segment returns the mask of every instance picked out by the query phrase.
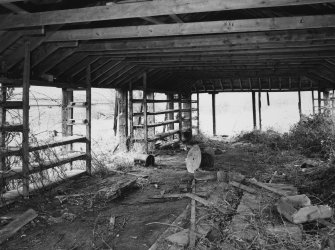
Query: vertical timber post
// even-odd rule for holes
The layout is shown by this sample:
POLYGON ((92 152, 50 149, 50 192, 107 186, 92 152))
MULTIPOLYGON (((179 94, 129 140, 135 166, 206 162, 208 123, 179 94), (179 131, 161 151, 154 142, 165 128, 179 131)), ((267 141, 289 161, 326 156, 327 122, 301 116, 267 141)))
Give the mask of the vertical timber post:
POLYGON ((261 110, 262 106, 261 97, 261 92, 258 92, 258 99, 259 115, 259 129, 262 130, 262 115, 261 110))
POLYGON ((187 92, 183 94, 182 95, 182 114, 181 119, 182 117, 182 126, 186 131, 182 133, 182 140, 187 142, 187 141, 191 140, 192 136, 192 124, 191 120, 192 118, 191 113, 192 107, 191 92, 187 92))
POLYGON ((321 92, 322 91, 318 90, 318 112, 320 115, 321 111, 321 92))
POLYGON ((324 107, 324 112, 326 115, 330 115, 330 110, 329 103, 330 99, 328 98, 330 98, 329 91, 325 90, 324 92, 323 90, 324 107))
POLYGON ((125 129, 126 137, 128 137, 129 133, 129 118, 128 120, 129 114, 129 104, 128 106, 129 102, 129 100, 128 93, 130 92, 126 90, 125 93, 126 91, 125 96, 125 121, 126 119, 125 129))
POLYGON ((182 140, 183 127, 182 120, 182 95, 181 91, 179 91, 178 96, 178 115, 179 131, 179 141, 181 144, 182 140))
POLYGON ((200 133, 200 103, 199 98, 200 96, 198 91, 197 93, 197 135, 201 134, 200 133))
MULTIPOLYGON (((0 108, 0 127, 4 126, 6 122, 6 110, 2 105, 0 108)), ((4 157, 1 153, 0 158, 0 171, 4 171, 3 172, 7 171, 9 166, 6 166, 6 157, 4 157)), ((1 91, 0 96, 1 100, 0 100, 2 104, 5 104, 7 97, 7 88, 3 86, 1 86, 1 91)), ((0 144, 1 148, 5 148, 6 144, 6 132, 2 131, 0 133, 0 144)), ((1 181, 0 179, 0 192, 4 191, 8 182, 3 177, 1 181)))
POLYGON ((257 124, 256 109, 256 98, 255 93, 256 92, 252 91, 252 103, 253 119, 253 129, 256 130, 257 128, 257 124))
POLYGON ((213 128, 213 136, 216 136, 216 99, 215 97, 216 93, 212 93, 212 112, 213 128))
POLYGON ((315 115, 315 101, 314 103, 315 100, 314 91, 313 89, 311 93, 312 95, 312 101, 313 115, 315 115))
MULTIPOLYGON (((147 101, 147 113, 152 113, 149 115, 147 115, 147 124, 154 124, 155 122, 155 115, 151 114, 155 112, 154 93, 155 92, 147 91, 147 100, 149 100, 153 101, 154 102, 149 102, 147 101)), ((148 151, 153 151, 154 149, 155 143, 149 139, 154 138, 155 134, 155 127, 149 127, 147 128, 148 134, 147 132, 148 146, 148 151)))
POLYGON ((130 82, 129 85, 129 126, 130 136, 131 146, 134 138, 134 132, 133 123, 134 125, 133 116, 133 91, 132 82, 130 82))
POLYGON ((92 124, 91 113, 91 104, 92 106, 91 99, 91 65, 88 65, 86 69, 86 104, 87 102, 86 111, 86 118, 88 122, 86 128, 86 158, 87 156, 86 163, 86 171, 90 176, 92 172, 92 165, 91 146, 91 128, 92 124))
POLYGON ((23 82, 23 123, 22 146, 22 168, 23 180, 22 178, 23 184, 23 196, 27 198, 29 195, 29 98, 30 78, 31 62, 30 55, 31 57, 30 50, 30 41, 25 41, 25 55, 24 59, 23 82))
POLYGON ((119 139, 119 148, 122 152, 126 152, 128 150, 127 145, 127 104, 126 106, 127 98, 127 90, 123 89, 116 89, 116 92, 118 97, 117 99, 119 103, 118 104, 118 115, 117 113, 118 121, 117 123, 118 125, 117 131, 119 139))
MULTIPOLYGON (((172 94, 167 94, 167 99, 169 100, 168 104, 168 108, 169 110, 173 110, 174 108, 174 95, 172 94)), ((173 114, 172 112, 168 114, 168 120, 174 120, 174 112, 173 114)), ((174 129, 174 125, 173 123, 168 125, 169 130, 173 130, 174 129)))
MULTIPOLYGON (((6 122, 6 110, 2 105, 0 108, 0 127, 4 126, 6 122)), ((1 86, 0 101, 3 104, 5 104, 7 96, 7 88, 3 86, 1 86)), ((3 131, 1 131, 0 136, 0 146, 1 148, 5 148, 6 140, 6 133, 3 131)), ((7 170, 6 163, 6 158, 1 155, 0 158, 0 169, 1 171, 5 171, 7 170)))
POLYGON ((302 109, 301 96, 301 92, 299 89, 298 94, 298 102, 299 116, 301 120, 302 114, 302 109))
POLYGON ((143 75, 143 101, 144 125, 144 142, 145 146, 144 151, 147 155, 148 151, 148 119, 147 94, 147 75, 145 72, 143 75))
MULTIPOLYGON (((73 135, 73 126, 69 126, 67 122, 71 119, 73 119, 73 109, 68 107, 71 101, 72 103, 73 101, 73 90, 68 90, 65 88, 63 88, 62 91, 62 136, 64 137, 73 135)), ((70 151, 73 150, 73 146, 71 143, 70 145, 64 146, 64 150, 70 151)))

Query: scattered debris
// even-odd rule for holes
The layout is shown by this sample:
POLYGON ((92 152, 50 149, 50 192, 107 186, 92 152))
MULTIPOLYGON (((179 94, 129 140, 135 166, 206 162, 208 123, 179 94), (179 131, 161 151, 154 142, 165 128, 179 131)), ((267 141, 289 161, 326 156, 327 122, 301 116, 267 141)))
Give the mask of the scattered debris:
POLYGON ((187 205, 187 206, 183 211, 174 221, 169 228, 166 229, 156 241, 149 249, 150 250, 158 250, 163 248, 160 248, 160 245, 165 238, 172 234, 176 233, 178 230, 178 228, 174 226, 180 226, 180 223, 187 218, 188 215, 190 210, 190 205, 187 205))
POLYGON ((0 231, 0 245, 6 241, 7 239, 11 237, 24 226, 33 220, 38 216, 35 210, 31 209, 29 209, 24 213, 20 215, 15 219, 7 225, 2 229, 0 231))
POLYGON ((298 224, 304 223, 310 221, 321 219, 330 218, 333 214, 333 210, 328 206, 323 205, 321 206, 315 206, 311 205, 311 201, 309 199, 306 195, 299 195, 295 196, 282 197, 278 202, 277 207, 278 212, 284 216, 288 220, 293 223, 298 224))
POLYGON ((188 229, 184 229, 180 231, 167 237, 166 236, 166 240, 174 244, 176 244, 180 246, 187 247, 185 246, 189 245, 189 238, 190 230, 188 229))

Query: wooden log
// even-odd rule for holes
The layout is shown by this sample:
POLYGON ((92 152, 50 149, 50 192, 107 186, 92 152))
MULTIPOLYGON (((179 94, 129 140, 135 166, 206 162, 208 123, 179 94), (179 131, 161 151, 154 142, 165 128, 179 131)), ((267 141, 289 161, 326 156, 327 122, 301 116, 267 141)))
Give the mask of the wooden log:
POLYGON ((140 164, 146 166, 144 167, 153 166, 155 165, 155 157, 153 155, 147 154, 137 154, 134 158, 134 163, 136 164, 140 164))
POLYGON ((204 170, 209 170, 213 169, 214 165, 214 159, 212 155, 206 152, 202 151, 198 145, 194 145, 189 151, 186 160, 186 165, 187 169, 190 173, 194 173, 196 170, 200 168, 204 170))
POLYGON ((15 220, 11 222, 6 226, 2 229, 0 231, 0 245, 4 243, 5 241, 11 237, 25 225, 27 224, 38 216, 36 212, 32 209, 29 209, 24 213, 16 218, 15 220))
POLYGON ((187 155, 186 162, 186 167, 189 173, 193 173, 200 167, 201 163, 201 151, 199 146, 198 145, 194 145, 189 151, 187 155))

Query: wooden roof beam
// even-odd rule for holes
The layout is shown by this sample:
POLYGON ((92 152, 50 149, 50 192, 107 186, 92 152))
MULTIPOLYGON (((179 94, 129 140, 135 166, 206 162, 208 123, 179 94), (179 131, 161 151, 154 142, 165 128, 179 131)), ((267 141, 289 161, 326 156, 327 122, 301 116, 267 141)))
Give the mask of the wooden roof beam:
POLYGON ((78 29, 68 30, 59 30, 48 36, 47 41, 59 41, 82 40, 112 39, 129 38, 161 37, 170 36, 198 35, 203 34, 231 33, 250 32, 272 31, 285 30, 307 29, 335 27, 335 15, 318 15, 316 16, 282 17, 272 18, 250 19, 223 21, 199 22, 176 24, 144 25, 140 26, 109 27, 105 28, 78 29))
POLYGON ((165 0, 163 1, 149 1, 136 3, 118 4, 110 6, 101 6, 73 9, 52 11, 26 14, 20 14, 13 16, 7 15, 0 17, 0 29, 5 29, 36 26, 53 25, 72 23, 88 22, 110 20, 147 17, 164 15, 177 14, 206 12, 232 10, 255 8, 287 6, 294 6, 310 4, 328 3, 335 2, 330 0, 266 0, 256 0, 252 1, 246 0, 223 0, 165 0))

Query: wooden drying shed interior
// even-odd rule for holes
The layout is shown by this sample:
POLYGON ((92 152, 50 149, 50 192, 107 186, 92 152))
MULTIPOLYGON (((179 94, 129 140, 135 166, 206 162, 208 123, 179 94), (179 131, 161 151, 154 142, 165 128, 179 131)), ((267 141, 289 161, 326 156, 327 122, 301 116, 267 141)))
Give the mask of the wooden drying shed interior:
MULTIPOLYGON (((322 101, 328 102, 330 90, 334 90, 335 62, 335 1, 323 0, 183 0, 122 0, 106 1, 84 0, 38 0, 24 1, 0 0, 0 60, 1 106, 0 110, 1 140, 1 179, 6 181, 19 178, 23 180, 22 192, 26 197, 29 193, 29 175, 41 171, 78 160, 86 160, 86 172, 91 174, 91 88, 116 88, 120 97, 120 147, 125 149, 128 139, 144 145, 143 152, 150 152, 153 141, 178 134, 181 140, 190 139, 193 129, 199 129, 199 93, 212 93, 213 107, 213 133, 216 134, 215 107, 215 94, 222 92, 250 92, 253 100, 254 127, 256 127, 256 93, 294 91, 300 95, 300 91, 318 91, 318 107, 320 111, 322 101), (47 145, 29 145, 29 86, 47 86, 63 89, 63 140, 47 145), (86 152, 73 154, 38 167, 29 162, 29 152, 51 147, 58 147, 75 143, 86 143, 86 152), (4 137, 7 132, 22 132, 22 148, 6 148, 4 137), (10 109, 23 109, 23 123, 7 125, 5 112, 10 109), (23 101, 6 101, 6 91, 8 87, 23 88, 23 101), (5 163, 5 158, 13 155, 22 156, 22 168, 11 171, 5 163), (86 109, 86 119, 79 121, 73 120, 73 110, 79 106, 86 109), (79 124, 86 126, 86 137, 76 137, 72 135, 72 127, 79 124), (75 91, 86 91, 86 102, 78 103, 72 101, 75 91), (152 127, 169 125, 169 131, 154 135, 152 127), (153 107, 155 103, 169 103, 169 109, 157 112, 153 107), (154 117, 165 113, 168 118, 165 122, 155 123, 154 117), (133 90, 143 90, 143 99, 133 99, 133 90), (154 92, 166 94, 167 99, 153 100, 154 92), (144 106, 142 112, 134 112, 133 106, 137 102, 144 106), (137 139, 135 129, 142 129, 143 137, 137 139), (134 123, 134 117, 143 117, 141 124, 134 123)), ((84 172, 80 171, 69 174, 73 175, 84 172)), ((301 100, 299 106, 301 112, 301 100)))

